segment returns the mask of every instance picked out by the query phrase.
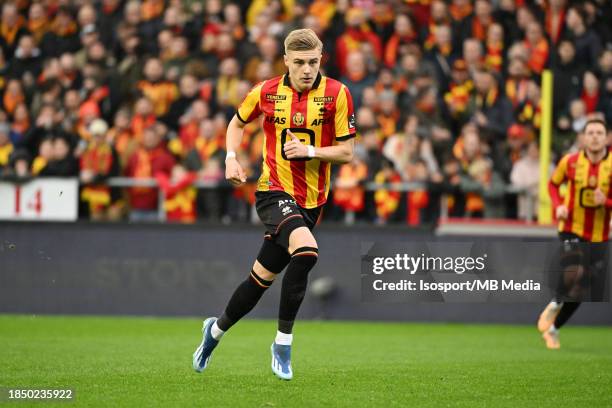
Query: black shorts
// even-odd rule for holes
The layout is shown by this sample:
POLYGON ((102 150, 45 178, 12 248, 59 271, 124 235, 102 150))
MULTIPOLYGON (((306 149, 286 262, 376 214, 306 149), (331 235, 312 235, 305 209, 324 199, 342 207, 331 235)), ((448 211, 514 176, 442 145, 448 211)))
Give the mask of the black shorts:
POLYGON ((300 207, 292 196, 287 193, 280 191, 259 191, 255 193, 256 201, 256 209, 259 217, 266 228, 266 232, 265 237, 275 242, 285 248, 288 248, 290 233, 295 229, 304 226, 308 228, 312 231, 318 220, 321 211, 321 207, 317 207, 312 209, 307 209, 300 207))
MULTIPOLYGON (((582 297, 575 300, 605 301, 609 300, 608 286, 609 282, 609 242, 601 242, 593 243, 573 233, 560 232, 559 236, 561 243, 561 249, 560 254, 561 260, 560 271, 566 271, 579 266, 583 268, 584 273, 581 279, 577 282, 573 282, 573 286, 580 285, 579 291, 583 293, 582 297)), ((574 300, 566 298, 568 290, 568 283, 562 279, 560 279, 557 291, 557 296, 562 300, 574 300)))
POLYGON ((591 267, 592 265, 605 263, 607 264, 609 256, 608 250, 609 246, 609 242, 591 242, 573 233, 563 232, 559 232, 559 238, 562 243, 567 245, 562 245, 562 253, 570 252, 577 249, 581 256, 583 263, 586 268, 591 267), (571 244, 575 244, 573 248, 571 244))

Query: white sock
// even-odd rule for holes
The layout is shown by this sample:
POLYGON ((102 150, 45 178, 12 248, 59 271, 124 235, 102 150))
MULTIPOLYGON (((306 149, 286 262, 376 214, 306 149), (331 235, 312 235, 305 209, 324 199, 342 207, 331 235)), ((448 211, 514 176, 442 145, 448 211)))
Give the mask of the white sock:
POLYGON ((548 332, 552 334, 556 334, 558 333, 558 329, 556 328, 554 324, 553 325, 552 324, 548 330, 548 332))
POLYGON ((551 303, 555 309, 557 309, 563 306, 563 302, 558 302, 554 300, 552 301, 551 302, 551 303))
POLYGON ((225 332, 218 327, 217 322, 216 320, 215 322, 211 328, 211 333, 212 337, 216 340, 218 340, 222 337, 225 332))
POLYGON ((281 345, 291 345, 292 343, 293 336, 292 334, 288 334, 277 331, 277 334, 275 339, 275 343, 281 345))

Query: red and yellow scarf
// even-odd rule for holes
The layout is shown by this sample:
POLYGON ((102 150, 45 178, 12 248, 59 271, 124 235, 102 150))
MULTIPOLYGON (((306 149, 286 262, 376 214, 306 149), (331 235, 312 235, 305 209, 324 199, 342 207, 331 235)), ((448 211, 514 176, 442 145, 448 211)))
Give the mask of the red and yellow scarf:
POLYGON ((19 16, 17 23, 13 26, 8 26, 4 24, 0 24, 0 36, 2 36, 8 45, 12 46, 15 42, 17 38, 17 35, 20 29, 25 25, 23 17, 19 16))

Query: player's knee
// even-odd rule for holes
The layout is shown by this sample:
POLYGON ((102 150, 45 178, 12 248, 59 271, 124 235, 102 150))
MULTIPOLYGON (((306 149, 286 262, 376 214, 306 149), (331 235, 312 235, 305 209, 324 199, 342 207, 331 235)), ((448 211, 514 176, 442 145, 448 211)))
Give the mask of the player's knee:
POLYGON ((294 252, 300 248, 305 247, 314 248, 318 250, 318 246, 316 241, 310 230, 306 227, 299 227, 292 231, 289 237, 289 245, 288 249, 289 253, 293 255, 294 252))
POLYGON ((291 253, 292 262, 298 262, 303 265, 307 267, 307 270, 310 270, 316 263, 318 259, 318 249, 315 247, 305 246, 301 246, 291 253))
POLYGON ((253 268, 256 272, 274 279, 275 275, 280 273, 286 267, 290 260, 289 253, 282 247, 269 240, 264 240, 261 248, 253 268))
POLYGON ((565 272, 575 270, 583 265, 583 260, 580 253, 567 253, 562 255, 560 262, 562 270, 565 272))
POLYGON ((275 273, 271 271, 266 268, 257 260, 256 260, 253 266, 253 272, 260 278, 266 281, 273 281, 276 277, 277 273, 275 273))
POLYGON ((253 268, 250 274, 249 278, 253 281, 260 287, 264 290, 268 289, 272 284, 274 280, 274 274, 269 275, 265 273, 259 272, 259 273, 255 271, 255 268, 253 268))

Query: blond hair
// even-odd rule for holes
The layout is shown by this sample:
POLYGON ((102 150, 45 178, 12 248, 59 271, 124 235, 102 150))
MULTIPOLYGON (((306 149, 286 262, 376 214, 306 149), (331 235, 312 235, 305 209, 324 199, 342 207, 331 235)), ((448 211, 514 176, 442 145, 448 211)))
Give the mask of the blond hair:
POLYGON ((315 49, 323 50, 323 45, 321 41, 313 30, 309 29, 298 29, 290 32, 285 39, 284 43, 285 53, 289 51, 307 51, 315 49))

